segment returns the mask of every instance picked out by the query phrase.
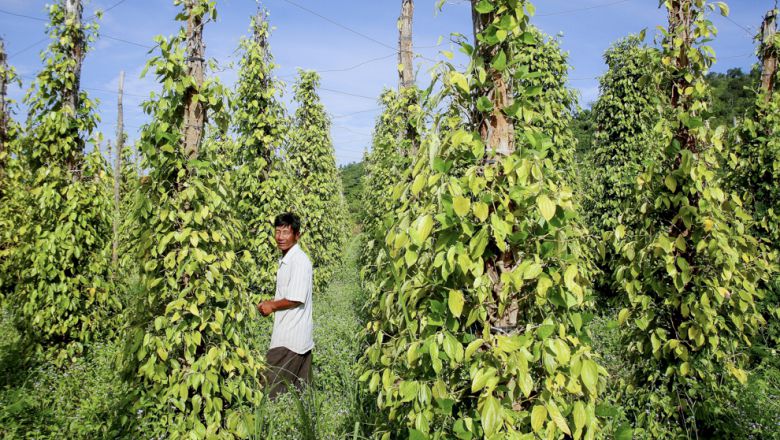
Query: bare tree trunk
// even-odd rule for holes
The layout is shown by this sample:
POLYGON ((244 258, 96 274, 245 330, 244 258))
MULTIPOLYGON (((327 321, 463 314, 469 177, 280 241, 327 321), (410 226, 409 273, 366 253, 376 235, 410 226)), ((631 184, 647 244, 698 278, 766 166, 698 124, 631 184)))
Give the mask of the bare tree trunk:
MULTIPOLYGON (((7 148, 6 145, 8 141, 8 132, 9 118, 6 102, 8 76, 7 56, 4 45, 4 41, 0 37, 0 182, 2 178, 5 168, 5 156, 7 148)), ((0 194, 2 194, 2 188, 0 188, 0 194)))
MULTIPOLYGON (((482 14, 475 9, 480 0, 471 0, 474 40, 477 53, 485 62, 485 68, 491 83, 487 89, 476 90, 473 98, 472 121, 477 124, 480 135, 488 147, 494 149, 499 156, 510 156, 515 150, 515 134, 513 121, 507 118, 502 110, 511 105, 511 95, 510 84, 504 77, 504 73, 494 68, 490 62, 500 51, 509 49, 508 44, 494 45, 483 44, 477 37, 496 19, 494 13, 482 14), (483 113, 476 106, 476 100, 484 95, 493 103, 493 109, 490 114, 483 113)), ((491 280, 493 294, 497 305, 504 286, 500 275, 513 269, 515 259, 513 251, 509 249, 485 261, 485 272, 491 280)), ((519 307, 518 297, 512 296, 507 302, 504 309, 492 306, 488 309, 489 321, 493 327, 505 332, 515 329, 518 323, 519 307)), ((494 161, 485 165, 495 167, 500 173, 498 162, 494 161)))
POLYGON ((204 131, 205 119, 205 104, 195 98, 200 92, 204 82, 205 60, 205 47, 203 41, 203 23, 202 16, 193 13, 196 0, 186 0, 185 5, 188 14, 186 47, 187 61, 187 74, 193 78, 195 84, 185 91, 184 101, 185 105, 184 126, 184 152, 186 157, 190 159, 197 158, 204 131))
POLYGON ((411 88, 414 84, 413 59, 413 49, 412 28, 414 8, 413 0, 402 0, 402 5, 401 14, 398 22, 399 26, 399 62, 400 66, 399 71, 400 89, 411 88))
POLYGON ((506 116, 502 110, 512 105, 510 85, 501 72, 493 68, 489 63, 503 47, 498 45, 489 46, 479 43, 476 36, 489 26, 493 19, 493 14, 481 14, 475 9, 479 0, 471 0, 472 8, 473 29, 478 53, 484 59, 488 77, 492 79, 492 85, 489 90, 483 92, 491 101, 494 109, 486 119, 475 107, 473 111, 481 136, 488 146, 496 150, 499 155, 507 156, 512 154, 515 149, 515 142, 514 125, 506 116))
POLYGON ((778 62, 778 54, 774 42, 775 35, 777 30, 777 21, 778 9, 772 9, 766 15, 762 24, 761 32, 762 40, 762 48, 761 52, 762 64, 761 87, 765 94, 766 102, 771 101, 776 81, 778 62))
POLYGON ((124 145, 123 108, 123 92, 125 72, 121 70, 119 81, 117 104, 117 124, 114 175, 114 211, 113 232, 112 255, 112 262, 114 271, 116 271, 118 260, 119 229, 120 215, 120 190, 122 163, 122 158, 124 145))
MULTIPOLYGON (((72 86, 63 91, 64 106, 69 110, 71 117, 76 117, 76 112, 79 106, 80 79, 83 60, 85 53, 85 41, 83 37, 82 21, 82 16, 83 8, 80 0, 63 0, 64 7, 66 15, 66 20, 71 22, 74 29, 77 29, 72 46, 71 58, 75 61, 70 72, 73 78, 72 86)), ((83 147, 83 143, 80 139, 76 141, 80 144, 78 150, 69 152, 66 161, 66 167, 70 170, 73 175, 74 180, 80 180, 81 176, 80 170, 83 147)))
MULTIPOLYGON (((693 44, 692 26, 693 16, 693 7, 690 0, 671 0, 671 5, 669 9, 669 39, 681 39, 682 43, 674 62, 676 72, 672 80, 671 106, 687 112, 691 109, 691 100, 685 97, 684 91, 691 86, 691 82, 686 79, 685 74, 689 66, 688 50, 693 44)), ((689 129, 681 125, 675 136, 681 146, 695 153, 697 149, 695 138, 690 133, 689 129)))

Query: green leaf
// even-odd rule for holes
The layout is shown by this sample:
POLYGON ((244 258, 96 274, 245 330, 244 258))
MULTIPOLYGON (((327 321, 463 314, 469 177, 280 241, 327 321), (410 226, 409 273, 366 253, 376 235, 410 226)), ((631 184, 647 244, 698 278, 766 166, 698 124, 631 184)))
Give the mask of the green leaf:
POLYGON ((462 217, 466 216, 469 212, 471 205, 470 200, 461 196, 456 196, 453 200, 453 207, 455 212, 458 216, 462 217))
POLYGON ((582 368, 580 374, 582 381, 585 386, 592 395, 597 395, 598 373, 598 365, 593 361, 589 359, 585 359, 582 364, 582 368))
POLYGON ((409 432, 408 439, 411 440, 428 440, 428 437, 420 431, 416 429, 410 427, 409 432))
POLYGON ((432 230, 434 223, 433 219, 430 215, 426 215, 419 220, 418 219, 417 232, 420 244, 426 240, 429 236, 432 230))
POLYGON ((586 421, 587 419, 586 412, 583 402, 578 400, 574 406, 573 413, 573 417, 575 426, 575 430, 580 430, 585 427, 586 421))
POLYGON ((541 264, 537 263, 533 263, 524 270, 523 275, 523 279, 528 280, 534 279, 538 277, 543 271, 541 264))
POLYGON ((495 56, 492 61, 491 66, 496 70, 500 72, 504 71, 506 68, 506 64, 507 60, 506 53, 501 49, 495 56))
POLYGON ((489 13, 493 11, 494 7, 490 1, 486 0, 481 0, 474 8, 475 10, 481 14, 485 14, 489 13))
POLYGON ((542 405, 534 405, 531 415, 531 425, 534 432, 538 432, 544 427, 544 423, 547 419, 547 409, 542 405))
POLYGON ((615 440, 632 440, 633 436, 633 431, 629 425, 623 424, 616 429, 615 436, 615 440))
POLYGON ((450 75, 450 81, 464 93, 470 93, 470 88, 468 82, 465 76, 458 72, 452 72, 450 75))
POLYGON ((545 220, 550 221, 554 217, 556 209, 556 205, 545 195, 543 194, 538 196, 536 200, 536 204, 540 212, 545 219, 545 220))
POLYGON ((477 202, 472 205, 472 209, 474 214, 479 220, 484 222, 488 217, 489 213, 489 209, 488 205, 482 202, 477 202))
POLYGON ((493 109, 493 104, 491 100, 486 97, 482 96, 484 97, 480 97, 477 101, 477 109, 481 112, 487 113, 492 111, 493 109))
POLYGON ((485 432, 485 436, 489 438, 499 431, 503 424, 503 410, 499 401, 491 395, 486 398, 481 413, 482 425, 485 432))
POLYGON ((465 302, 465 300, 462 292, 458 290, 450 290, 448 298, 448 306, 450 310, 455 317, 460 317, 462 313, 465 302))
POLYGON ((565 418, 563 417, 554 401, 549 401, 547 405, 547 409, 550 417, 558 428, 564 433, 571 436, 571 431, 565 418))
POLYGON ((666 187, 673 193, 676 191, 677 186, 677 182, 675 178, 670 174, 668 175, 667 175, 664 181, 666 187))

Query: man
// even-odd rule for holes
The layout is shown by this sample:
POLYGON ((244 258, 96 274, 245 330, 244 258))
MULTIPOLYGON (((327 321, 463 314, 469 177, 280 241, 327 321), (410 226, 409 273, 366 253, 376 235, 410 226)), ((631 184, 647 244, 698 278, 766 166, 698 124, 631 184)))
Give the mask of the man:
POLYGON ((274 323, 270 346, 267 355, 268 372, 266 381, 269 398, 274 398, 285 389, 285 383, 291 383, 301 390, 302 384, 311 382, 312 349, 314 345, 313 336, 312 305, 312 263, 298 244, 301 235, 299 217, 291 213, 285 213, 276 217, 274 222, 276 243, 283 255, 280 261, 276 279, 276 293, 273 301, 263 301, 256 307, 264 317, 274 314, 274 323))

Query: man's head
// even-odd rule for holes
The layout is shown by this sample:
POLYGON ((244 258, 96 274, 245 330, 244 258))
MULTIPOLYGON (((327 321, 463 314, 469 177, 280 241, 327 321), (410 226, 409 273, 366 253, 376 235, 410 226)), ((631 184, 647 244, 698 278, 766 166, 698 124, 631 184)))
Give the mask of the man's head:
POLYGON ((295 214, 287 212, 279 215, 274 219, 275 235, 275 240, 278 248, 285 253, 299 241, 301 235, 300 230, 301 225, 300 218, 295 214))

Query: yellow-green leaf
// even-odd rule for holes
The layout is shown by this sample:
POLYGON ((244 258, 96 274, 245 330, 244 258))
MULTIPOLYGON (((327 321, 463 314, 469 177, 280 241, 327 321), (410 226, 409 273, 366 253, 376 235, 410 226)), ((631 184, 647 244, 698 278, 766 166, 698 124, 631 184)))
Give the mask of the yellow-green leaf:
POLYGON ((536 202, 538 208, 543 217, 549 222, 555 215, 556 206, 546 195, 542 194, 537 197, 536 202))

